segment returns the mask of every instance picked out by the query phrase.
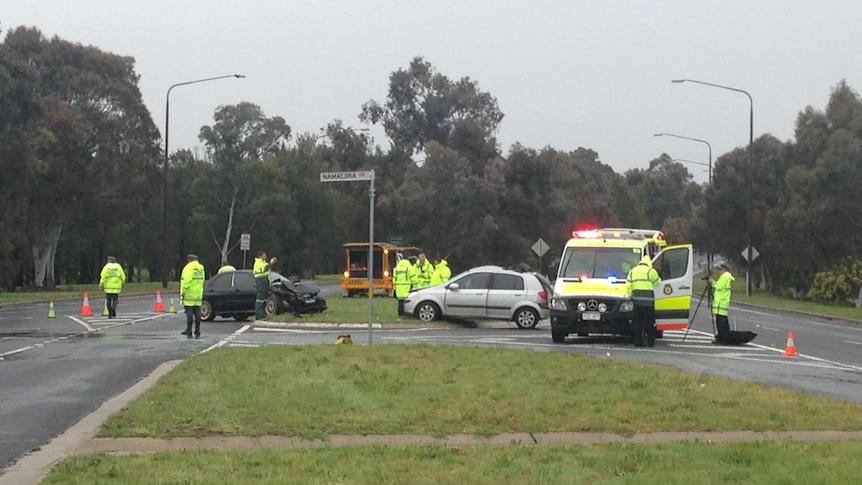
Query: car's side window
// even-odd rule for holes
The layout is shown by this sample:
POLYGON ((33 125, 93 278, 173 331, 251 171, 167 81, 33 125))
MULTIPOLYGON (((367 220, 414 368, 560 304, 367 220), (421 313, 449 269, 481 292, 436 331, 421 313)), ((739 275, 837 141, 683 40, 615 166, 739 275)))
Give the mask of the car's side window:
POLYGON ((222 274, 224 275, 218 275, 213 282, 212 285, 213 290, 221 292, 227 291, 231 289, 231 279, 230 275, 222 274))
POLYGON ((478 273, 465 276, 458 281, 459 288, 467 290, 484 289, 488 289, 490 281, 490 273, 478 273))
POLYGON ((492 290, 524 290, 524 284, 523 277, 518 275, 500 274, 494 274, 493 277, 491 287, 492 290))
POLYGON ((243 273, 235 273, 235 276, 233 285, 234 289, 238 289, 242 291, 254 291, 254 279, 251 275, 243 273))

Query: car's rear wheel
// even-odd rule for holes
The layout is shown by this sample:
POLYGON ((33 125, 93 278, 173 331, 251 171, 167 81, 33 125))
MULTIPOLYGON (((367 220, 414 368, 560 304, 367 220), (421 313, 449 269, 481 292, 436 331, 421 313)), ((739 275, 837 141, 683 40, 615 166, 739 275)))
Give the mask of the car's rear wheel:
POLYGON ((661 330, 656 330, 655 335, 656 338, 663 338, 663 331, 661 330))
POLYGON ((425 322, 430 322, 435 320, 439 318, 441 313, 439 308, 436 304, 432 302, 427 301, 419 304, 415 311, 416 317, 425 322))
POLYGON ((206 321, 213 321, 216 316, 214 312, 211 304, 207 301, 203 300, 200 308, 201 316, 201 320, 206 321))
POLYGON ((265 301, 264 311, 267 316, 272 316, 277 314, 279 310, 279 304, 278 300, 274 297, 270 295, 265 301))
POLYGON ((567 335, 565 332, 552 329, 552 341, 555 343, 564 343, 567 335))
POLYGON ((536 327, 540 319, 538 312, 529 307, 522 307, 515 312, 514 319, 517 326, 522 329, 531 329, 536 327))

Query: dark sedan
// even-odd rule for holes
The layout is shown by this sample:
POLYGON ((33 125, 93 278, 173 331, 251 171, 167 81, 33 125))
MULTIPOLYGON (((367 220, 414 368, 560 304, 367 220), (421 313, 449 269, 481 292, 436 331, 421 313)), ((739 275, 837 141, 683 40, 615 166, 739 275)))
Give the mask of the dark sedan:
MULTIPOLYGON (((256 296, 254 277, 251 270, 240 270, 215 275, 205 283, 201 314, 203 320, 212 321, 216 316, 229 317, 241 321, 253 316, 256 296)), ((275 272, 269 274, 270 289, 265 308, 267 316, 289 311, 296 314, 326 311, 326 303, 315 284, 306 282, 294 282, 275 272)))

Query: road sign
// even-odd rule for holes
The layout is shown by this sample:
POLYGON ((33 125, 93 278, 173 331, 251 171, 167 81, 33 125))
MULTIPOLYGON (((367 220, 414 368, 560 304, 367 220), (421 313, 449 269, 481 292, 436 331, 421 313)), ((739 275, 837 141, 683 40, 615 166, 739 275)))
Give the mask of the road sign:
POLYGON ((540 238, 531 246, 532 251, 540 257, 540 258, 550 249, 546 242, 540 238))
MULTIPOLYGON (((752 261, 756 260, 759 256, 759 252, 753 247, 751 247, 751 251, 752 261)), ((748 258, 748 247, 741 252, 743 258, 747 260, 748 258)))
POLYGON ((356 181, 373 180, 373 171, 353 171, 351 172, 322 172, 320 175, 320 182, 326 182, 351 181, 356 181))
POLYGON ((403 243, 404 239, 404 235, 389 235, 388 240, 389 243, 394 244, 399 244, 403 243))
POLYGON ((251 250, 250 249, 250 243, 251 239, 250 234, 244 233, 245 234, 241 234, 240 241, 240 250, 245 251, 251 250))

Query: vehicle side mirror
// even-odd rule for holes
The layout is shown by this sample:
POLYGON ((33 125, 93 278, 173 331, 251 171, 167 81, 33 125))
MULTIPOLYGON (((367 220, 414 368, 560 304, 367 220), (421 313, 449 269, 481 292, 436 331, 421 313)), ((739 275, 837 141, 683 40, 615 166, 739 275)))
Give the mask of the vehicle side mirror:
POLYGON ((446 288, 450 290, 457 291, 459 288, 459 284, 457 283, 451 283, 447 285, 446 284, 446 288))

